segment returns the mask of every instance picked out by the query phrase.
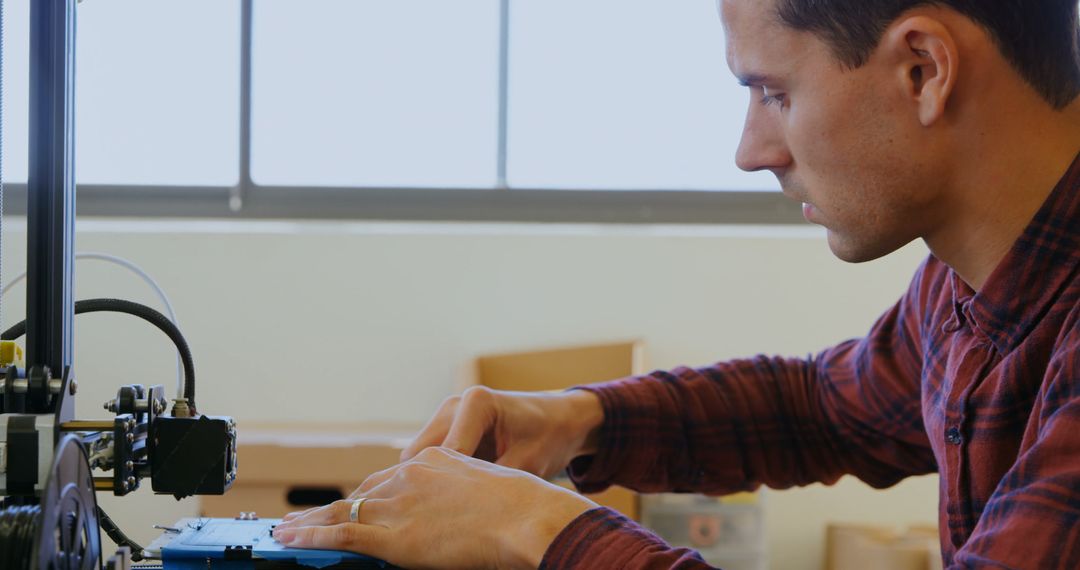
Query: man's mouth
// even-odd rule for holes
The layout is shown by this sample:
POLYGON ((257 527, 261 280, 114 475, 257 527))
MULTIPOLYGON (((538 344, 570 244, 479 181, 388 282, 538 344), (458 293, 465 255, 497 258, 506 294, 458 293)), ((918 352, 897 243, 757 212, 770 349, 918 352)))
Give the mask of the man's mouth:
POLYGON ((816 207, 796 192, 792 186, 781 181, 781 188, 784 195, 802 204, 802 212, 804 219, 812 223, 817 223, 812 219, 817 217, 819 212, 816 207))

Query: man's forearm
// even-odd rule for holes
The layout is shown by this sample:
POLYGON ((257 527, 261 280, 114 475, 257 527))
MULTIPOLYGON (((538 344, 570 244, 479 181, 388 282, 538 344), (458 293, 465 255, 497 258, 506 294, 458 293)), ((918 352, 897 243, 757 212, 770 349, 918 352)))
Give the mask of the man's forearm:
POLYGON ((917 421, 902 427, 899 421, 909 407, 919 406, 918 379, 886 375, 895 368, 883 367, 883 373, 855 378, 855 370, 869 370, 873 367, 856 365, 857 355, 868 354, 854 341, 833 348, 814 359, 790 359, 760 356, 697 369, 684 368, 583 388, 599 396, 605 414, 594 454, 576 459, 571 465, 571 476, 583 492, 599 492, 613 483, 644 492, 685 491, 723 494, 752 489, 762 484, 777 488, 831 481, 851 473, 872 484, 885 486, 913 474, 932 472, 936 465, 923 427, 917 421), (863 389, 888 390, 896 396, 884 407, 868 406, 863 389), (876 429, 888 425, 890 433, 876 429))

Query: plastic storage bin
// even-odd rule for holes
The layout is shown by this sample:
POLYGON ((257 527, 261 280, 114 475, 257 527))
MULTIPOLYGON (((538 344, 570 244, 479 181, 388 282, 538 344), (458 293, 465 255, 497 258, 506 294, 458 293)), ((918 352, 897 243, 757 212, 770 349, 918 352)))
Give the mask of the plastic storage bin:
POLYGON ((641 503, 642 524, 672 545, 694 549, 710 564, 728 570, 762 570, 766 568, 764 515, 760 494, 745 493, 726 497, 714 497, 686 494, 643 495, 641 503))

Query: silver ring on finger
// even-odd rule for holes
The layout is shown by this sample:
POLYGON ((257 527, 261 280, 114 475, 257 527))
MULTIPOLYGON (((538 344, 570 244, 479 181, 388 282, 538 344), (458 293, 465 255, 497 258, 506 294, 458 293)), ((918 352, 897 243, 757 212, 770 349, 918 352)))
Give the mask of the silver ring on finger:
POLYGON ((360 509, 363 503, 367 501, 367 497, 361 497, 352 501, 349 512, 349 522, 354 523, 359 523, 359 515, 360 509))

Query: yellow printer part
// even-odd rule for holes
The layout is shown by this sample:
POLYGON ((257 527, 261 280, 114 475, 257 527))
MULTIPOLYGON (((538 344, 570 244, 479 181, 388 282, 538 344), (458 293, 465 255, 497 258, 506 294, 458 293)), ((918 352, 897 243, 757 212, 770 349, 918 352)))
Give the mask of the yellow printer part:
POLYGON ((14 341, 0 341, 0 368, 5 368, 11 366, 15 366, 20 368, 25 367, 23 348, 14 341))

